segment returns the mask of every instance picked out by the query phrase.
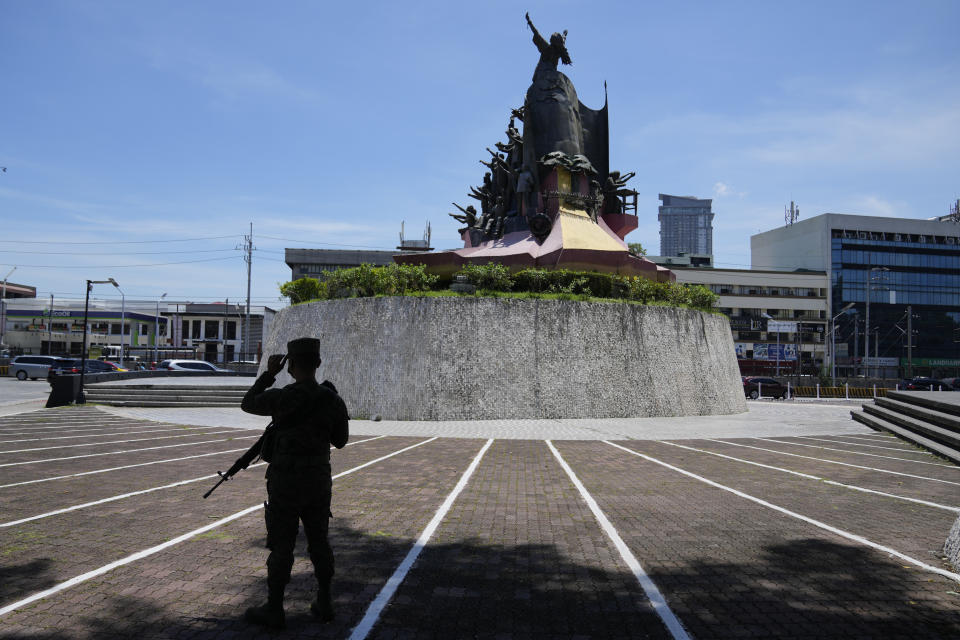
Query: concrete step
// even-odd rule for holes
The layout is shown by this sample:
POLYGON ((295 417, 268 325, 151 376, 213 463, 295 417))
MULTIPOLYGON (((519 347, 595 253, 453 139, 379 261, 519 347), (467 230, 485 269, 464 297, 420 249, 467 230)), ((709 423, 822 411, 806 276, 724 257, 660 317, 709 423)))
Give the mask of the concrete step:
POLYGON ((147 398, 159 398, 176 395, 178 396, 205 397, 210 397, 214 396, 236 398, 239 400, 244 397, 245 392, 227 390, 225 391, 215 389, 205 390, 166 390, 162 391, 154 390, 143 390, 105 389, 94 387, 85 387, 86 393, 94 393, 100 395, 119 395, 140 397, 147 398))
POLYGON ((960 416, 960 392, 951 391, 935 392, 913 391, 891 391, 887 393, 887 397, 894 400, 910 404, 919 405, 933 410, 958 416, 960 416))
POLYGON ((210 407, 236 408, 239 404, 231 402, 200 402, 192 400, 188 401, 143 400, 125 401, 105 401, 87 397, 88 403, 99 404, 111 406, 122 407, 153 408, 181 408, 210 407))
POLYGON ((907 429, 876 415, 860 411, 852 411, 851 416, 854 420, 878 431, 887 431, 949 459, 960 465, 960 449, 948 446, 907 429))
POLYGON ((146 398, 137 396, 121 395, 112 395, 86 394, 86 398, 88 402, 95 402, 103 404, 126 403, 134 403, 139 402, 143 403, 154 402, 191 402, 200 406, 213 403, 222 404, 237 407, 241 406, 241 401, 238 399, 220 396, 215 396, 200 398, 193 396, 182 396, 174 395, 159 397, 152 397, 146 398))
POLYGON ((904 415, 956 432, 960 435, 960 416, 954 414, 936 410, 923 405, 886 398, 877 398, 874 403, 879 406, 904 415))
POLYGON ((864 412, 929 438, 940 442, 951 447, 960 448, 960 433, 898 412, 875 404, 863 405, 864 412))
POLYGON ((182 385, 172 384, 168 385, 152 384, 134 384, 126 385, 106 383, 98 383, 85 386, 89 389, 125 390, 132 390, 153 391, 162 392, 167 390, 186 391, 192 390, 207 391, 212 390, 238 392, 246 392, 250 387, 250 385, 182 385))

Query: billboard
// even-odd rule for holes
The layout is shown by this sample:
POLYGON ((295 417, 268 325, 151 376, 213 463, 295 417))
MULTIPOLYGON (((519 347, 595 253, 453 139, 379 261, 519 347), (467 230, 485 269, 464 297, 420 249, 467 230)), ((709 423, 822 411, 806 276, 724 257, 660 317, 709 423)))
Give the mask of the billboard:
POLYGON ((755 343, 753 350, 753 357, 755 360, 780 361, 797 361, 797 350, 795 344, 755 343))

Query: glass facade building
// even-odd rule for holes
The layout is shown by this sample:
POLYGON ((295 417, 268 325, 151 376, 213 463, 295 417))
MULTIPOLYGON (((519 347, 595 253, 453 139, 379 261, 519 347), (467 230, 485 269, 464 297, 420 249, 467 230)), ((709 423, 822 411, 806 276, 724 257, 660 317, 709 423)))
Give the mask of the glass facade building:
POLYGON ((681 253, 707 255, 712 255, 712 222, 714 215, 712 211, 712 200, 658 194, 662 203, 658 211, 658 219, 660 223, 660 256, 677 256, 681 253))
POLYGON ((752 263, 786 269, 819 268, 827 271, 829 282, 829 318, 836 316, 836 326, 831 337, 836 343, 836 359, 844 375, 874 373, 883 368, 885 374, 960 377, 960 225, 948 221, 873 217, 839 214, 824 214, 801 222, 753 236, 751 240, 752 263), (913 331, 912 340, 908 340, 908 331, 913 331), (841 314, 848 304, 854 305, 841 314))

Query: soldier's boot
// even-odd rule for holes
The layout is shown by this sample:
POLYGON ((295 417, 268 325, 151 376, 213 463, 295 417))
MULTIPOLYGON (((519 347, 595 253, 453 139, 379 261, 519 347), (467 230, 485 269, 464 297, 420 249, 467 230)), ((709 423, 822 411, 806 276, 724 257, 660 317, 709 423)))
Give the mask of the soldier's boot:
POLYGON ((285 613, 283 607, 283 591, 276 595, 271 590, 266 603, 260 606, 247 608, 244 618, 247 622, 275 629, 285 629, 285 613))
POLYGON ((248 608, 245 613, 245 621, 275 629, 285 629, 285 615, 283 604, 285 587, 289 577, 289 572, 284 576, 270 575, 278 572, 268 566, 268 601, 261 606, 248 608))
POLYGON ((311 602, 310 609, 313 615, 320 619, 324 623, 334 620, 335 616, 331 591, 331 582, 328 577, 327 579, 318 579, 318 588, 315 600, 311 602))

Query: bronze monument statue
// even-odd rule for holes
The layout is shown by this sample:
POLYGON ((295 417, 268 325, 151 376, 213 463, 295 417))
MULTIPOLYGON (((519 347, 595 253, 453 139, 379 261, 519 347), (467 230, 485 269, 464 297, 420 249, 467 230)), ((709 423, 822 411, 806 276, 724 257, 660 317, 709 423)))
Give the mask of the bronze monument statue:
POLYGON ((452 251, 393 257, 397 263, 424 263, 433 273, 452 274, 465 262, 499 262, 515 268, 540 267, 608 271, 660 280, 673 280, 673 273, 649 261, 630 254, 623 237, 638 226, 636 212, 637 192, 625 185, 635 174, 609 170, 608 102, 600 109, 591 109, 580 102, 574 84, 557 66, 572 63, 567 46, 567 31, 552 34, 548 40, 541 35, 527 13, 525 18, 540 56, 522 107, 511 109, 504 139, 487 148, 491 159, 479 161, 486 169, 480 187, 471 187, 468 196, 480 202, 480 215, 456 205, 464 215, 449 214, 466 226, 459 229, 465 248, 452 251), (515 122, 523 122, 522 134, 515 122))

